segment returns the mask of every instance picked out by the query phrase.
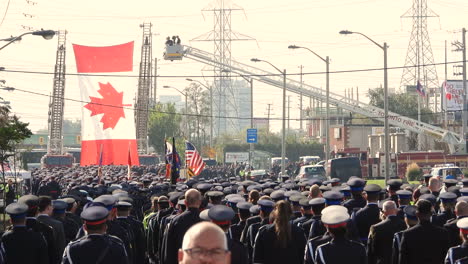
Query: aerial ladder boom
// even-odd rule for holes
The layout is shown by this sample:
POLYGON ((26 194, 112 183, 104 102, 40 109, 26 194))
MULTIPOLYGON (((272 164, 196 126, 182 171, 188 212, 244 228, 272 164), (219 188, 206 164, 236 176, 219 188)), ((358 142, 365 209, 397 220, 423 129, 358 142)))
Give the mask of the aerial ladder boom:
MULTIPOLYGON (((219 67, 230 71, 279 88, 283 88, 283 78, 282 74, 269 72, 253 66, 245 64, 232 60, 230 65, 223 65, 216 61, 213 54, 189 46, 175 45, 166 47, 165 60, 179 60, 186 57, 214 67, 219 67)), ((464 143, 462 136, 454 132, 407 117, 392 112, 388 112, 388 119, 390 124, 419 134, 429 135, 437 140, 448 144, 452 154, 462 150, 464 143)), ((384 110, 356 100, 345 97, 330 91, 329 96, 329 102, 333 105, 351 112, 360 114, 367 117, 384 122, 384 110)), ((311 97, 324 102, 326 101, 326 97, 325 90, 308 84, 302 84, 298 81, 286 77, 286 90, 292 92, 311 97)))

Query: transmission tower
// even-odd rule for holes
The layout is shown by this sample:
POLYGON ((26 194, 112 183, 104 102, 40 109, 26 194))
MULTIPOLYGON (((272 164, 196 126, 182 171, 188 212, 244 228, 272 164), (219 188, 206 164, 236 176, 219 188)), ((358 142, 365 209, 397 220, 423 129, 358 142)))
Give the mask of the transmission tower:
MULTIPOLYGON (((432 50, 428 31, 427 20, 430 17, 439 17, 436 13, 429 9, 427 4, 427 0, 413 0, 413 5, 401 18, 412 18, 412 29, 405 62, 405 67, 403 71, 400 87, 405 91, 408 86, 416 86, 419 79, 426 92, 426 107, 429 107, 429 103, 433 101, 430 97, 436 98, 439 93, 439 84, 432 50)), ((434 110, 437 111, 437 107, 434 102, 434 110)))
POLYGON ((151 77, 152 73, 152 35, 151 31, 152 25, 151 23, 144 23, 139 26, 143 29, 142 47, 141 50, 141 58, 139 70, 138 90, 137 101, 135 106, 136 134, 138 149, 138 154, 147 154, 148 148, 148 123, 149 111, 148 111, 152 81, 151 77))
POLYGON ((65 73, 66 67, 65 63, 66 47, 66 36, 67 32, 64 30, 58 31, 58 46, 56 56, 56 62, 54 71, 53 88, 52 97, 49 106, 49 129, 48 154, 55 155, 61 155, 63 152, 63 129, 64 107, 65 79, 65 73))
POLYGON ((239 105, 235 98, 236 92, 231 79, 231 72, 228 70, 231 65, 231 53, 232 41, 251 40, 255 39, 231 30, 231 13, 237 11, 244 11, 243 8, 233 4, 229 1, 221 0, 215 0, 206 8, 201 11, 205 12, 209 12, 213 14, 213 30, 191 40, 194 41, 213 41, 214 46, 215 66, 213 69, 214 82, 212 99, 215 107, 214 111, 218 116, 216 121, 215 132, 218 136, 227 132, 236 132, 240 131, 239 116, 239 105), (222 118, 227 116, 232 116, 235 118, 222 118))

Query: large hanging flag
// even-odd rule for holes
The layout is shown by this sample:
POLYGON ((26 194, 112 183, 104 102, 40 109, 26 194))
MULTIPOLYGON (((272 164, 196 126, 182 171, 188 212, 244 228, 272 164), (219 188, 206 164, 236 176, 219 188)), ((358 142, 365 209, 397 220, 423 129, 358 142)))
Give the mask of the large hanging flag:
POLYGON ((124 72, 130 74, 133 70, 133 42, 113 46, 99 47, 73 45, 75 56, 82 102, 82 125, 81 136, 82 140, 81 153, 81 166, 101 164, 105 165, 139 165, 137 149, 133 105, 134 85, 131 81, 132 78, 124 78, 115 76, 124 72))
POLYGON ((416 90, 419 94, 420 96, 425 97, 426 95, 426 94, 425 90, 419 80, 417 83, 416 90))
POLYGON ((169 178, 171 175, 172 162, 173 158, 172 149, 172 144, 168 142, 165 139, 165 157, 166 175, 165 173, 166 178, 169 178))
POLYGON ((172 144, 173 149, 172 150, 172 157, 171 176, 171 183, 175 185, 180 176, 180 170, 181 164, 180 157, 177 152, 175 143, 175 139, 173 136, 172 141, 173 141, 172 144))
POLYGON ((187 171, 190 177, 197 176, 199 175, 205 166, 205 164, 201 156, 193 144, 188 141, 186 141, 186 152, 185 150, 186 163, 187 171))

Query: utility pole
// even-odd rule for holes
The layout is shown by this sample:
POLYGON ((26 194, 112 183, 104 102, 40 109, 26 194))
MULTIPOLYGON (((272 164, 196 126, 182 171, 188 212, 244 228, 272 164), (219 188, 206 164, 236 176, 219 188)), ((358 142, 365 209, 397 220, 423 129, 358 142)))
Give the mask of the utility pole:
MULTIPOLYGON (((466 138, 467 124, 467 101, 466 103, 467 98, 466 75, 466 30, 464 27, 462 30, 463 54, 463 104, 462 119, 462 133, 463 139, 465 142, 465 147, 466 149, 466 142, 467 136, 466 138)), ((467 152, 467 149, 464 151, 467 152)))
POLYGON ((271 105, 273 104, 267 104, 268 107, 267 112, 267 134, 269 134, 270 130, 270 121, 271 105))
MULTIPOLYGON (((445 129, 448 129, 447 112, 447 107, 448 106, 444 105, 445 97, 445 89, 444 84, 441 88, 441 108, 444 113, 444 125, 445 129)), ((444 72, 445 76, 444 79, 445 87, 447 84, 447 75, 448 71, 447 66, 447 40, 445 40, 445 57, 444 72)))
MULTIPOLYGON (((301 133, 303 129, 303 95, 301 91, 300 96, 300 129, 301 133)), ((303 70, 304 66, 302 65, 299 66, 300 70, 300 86, 302 92, 303 76, 303 70)))
POLYGON ((288 111, 287 109, 288 113, 287 116, 288 120, 287 125, 287 129, 289 132, 290 128, 290 110, 291 106, 290 108, 291 95, 288 95, 288 102, 287 107, 288 111))
POLYGON ((157 99, 156 101, 157 96, 156 98, 157 92, 157 71, 158 67, 157 62, 157 58, 155 58, 155 62, 154 79, 153 96, 154 101, 153 103, 155 107, 156 105, 156 104, 157 99))

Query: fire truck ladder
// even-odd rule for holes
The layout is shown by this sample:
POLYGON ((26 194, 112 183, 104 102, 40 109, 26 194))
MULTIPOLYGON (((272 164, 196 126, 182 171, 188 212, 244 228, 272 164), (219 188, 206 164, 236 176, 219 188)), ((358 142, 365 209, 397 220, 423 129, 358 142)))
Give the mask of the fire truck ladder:
MULTIPOLYGON (((169 60, 178 59, 176 55, 180 55, 215 67, 222 67, 238 74, 248 76, 256 80, 279 88, 283 88, 283 76, 277 73, 270 72, 245 64, 232 60, 231 65, 221 65, 215 59, 213 54, 188 46, 183 46, 180 48, 181 54, 174 54, 174 58, 171 58, 169 51, 175 48, 168 46, 166 49, 165 59, 169 60)), ((390 124, 416 133, 428 135, 439 141, 447 143, 452 154, 463 150, 464 141, 461 135, 455 133, 423 122, 388 111, 388 119, 390 124)), ((379 121, 384 122, 384 110, 356 100, 348 98, 332 92, 329 92, 329 103, 353 113, 357 113, 379 121)), ((320 88, 305 84, 301 84, 299 81, 287 78, 286 83, 286 88, 288 91, 312 97, 320 101, 326 102, 326 96, 325 91, 320 88)))
POLYGON ((151 86, 152 56, 152 35, 151 31, 152 23, 145 23, 140 26, 143 28, 143 41, 141 51, 141 59, 139 72, 138 91, 135 116, 136 124, 136 135, 139 154, 147 154, 148 148, 148 124, 149 114, 148 110, 151 86))
POLYGON ((53 92, 50 104, 49 105, 49 136, 48 149, 47 153, 53 155, 61 155, 63 151, 63 129, 64 107, 65 79, 65 73, 66 67, 65 63, 66 47, 66 36, 67 32, 64 30, 58 31, 58 46, 56 56, 56 60, 53 83, 53 92))

